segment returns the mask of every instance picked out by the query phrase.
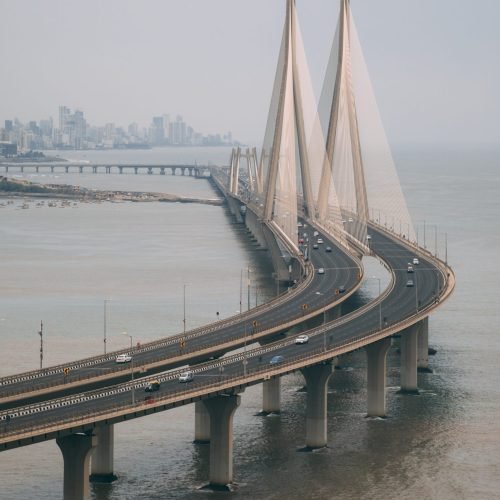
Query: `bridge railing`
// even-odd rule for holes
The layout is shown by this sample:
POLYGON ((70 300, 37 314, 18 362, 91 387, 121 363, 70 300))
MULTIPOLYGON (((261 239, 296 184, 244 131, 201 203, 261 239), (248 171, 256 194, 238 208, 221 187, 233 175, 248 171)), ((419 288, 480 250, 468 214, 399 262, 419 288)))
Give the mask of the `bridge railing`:
MULTIPOLYGON (((305 266, 305 278, 289 290, 269 302, 260 305, 245 312, 226 319, 218 320, 208 325, 204 325, 184 333, 177 334, 161 339, 141 344, 140 347, 127 348, 75 361, 68 362, 38 370, 34 370, 0 378, 0 386, 2 397, 26 391, 8 392, 3 389, 11 384, 33 380, 49 375, 59 374, 64 375, 66 369, 70 371, 81 368, 90 367, 103 362, 114 360, 118 355, 132 352, 138 354, 185 341, 209 334, 222 328, 228 327, 248 321, 266 310, 272 310, 302 292, 310 283, 314 277, 312 266, 305 266)), ((117 365, 108 371, 107 374, 127 371, 127 366, 117 365)), ((96 377, 94 376, 86 376, 82 377, 72 377, 70 381, 85 380, 96 377)), ((43 387, 52 387, 61 383, 55 382, 43 387)), ((194 351, 184 351, 192 353, 194 351)))
MULTIPOLYGON (((229 376, 222 372, 214 377, 214 382, 206 383, 197 382, 196 378, 188 387, 184 386, 162 397, 144 400, 129 405, 115 404, 98 411, 87 411, 83 413, 77 410, 63 419, 58 419, 56 426, 50 417, 37 419, 37 423, 21 429, 10 429, 8 422, 3 421, 1 428, 0 444, 9 442, 14 439, 23 439, 49 432, 77 426, 93 425, 99 421, 112 419, 128 414, 151 410, 155 408, 167 409, 173 405, 190 403, 218 393, 238 391, 246 386, 257 384, 276 376, 280 376, 320 362, 329 361, 342 354, 363 347, 380 339, 390 336, 415 323, 427 315, 440 304, 431 300, 418 311, 401 321, 386 324, 383 329, 374 329, 347 340, 334 339, 334 332, 337 325, 326 325, 314 335, 324 336, 324 345, 308 352, 303 351, 277 365, 264 364, 257 367, 241 368, 241 372, 229 376)), ((454 273, 446 274, 442 295, 444 299, 452 292, 454 285, 454 273)), ((249 353, 240 353, 223 359, 219 362, 221 366, 247 359, 249 353)), ((260 348, 251 352, 253 356, 258 356, 275 350, 275 346, 260 348)), ((168 374, 169 379, 176 378, 182 369, 168 374)), ((140 385, 144 385, 148 382, 144 378, 140 385)), ((218 367, 211 364, 211 368, 218 367)))

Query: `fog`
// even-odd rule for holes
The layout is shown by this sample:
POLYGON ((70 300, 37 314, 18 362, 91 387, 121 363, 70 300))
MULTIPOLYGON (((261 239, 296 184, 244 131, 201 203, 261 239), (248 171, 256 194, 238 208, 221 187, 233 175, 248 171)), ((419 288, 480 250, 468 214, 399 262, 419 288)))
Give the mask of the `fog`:
MULTIPOLYGON (((144 0, 85 0, 0 0, 0 120, 18 118, 24 122, 53 117, 57 126, 58 105, 83 110, 90 125, 103 125, 110 122, 123 126, 135 122, 148 127, 153 116, 167 113, 173 116, 179 114, 198 131, 205 133, 232 131, 233 137, 241 141, 259 145, 263 138, 285 12, 285 0, 144 0)), ((452 145, 499 144, 500 36, 497 25, 500 14, 500 3, 496 0, 351 0, 351 6, 390 144, 452 145)), ((320 90, 338 16, 339 0, 296 0, 304 41, 316 92, 320 90)))

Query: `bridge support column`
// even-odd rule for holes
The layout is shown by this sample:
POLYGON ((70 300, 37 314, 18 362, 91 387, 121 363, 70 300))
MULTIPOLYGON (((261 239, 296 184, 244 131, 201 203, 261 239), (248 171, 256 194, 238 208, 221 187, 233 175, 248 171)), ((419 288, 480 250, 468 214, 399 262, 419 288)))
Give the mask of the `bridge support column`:
POLYGON ((96 427, 94 431, 97 439, 97 444, 92 453, 91 462, 91 470, 90 481, 94 482, 109 483, 114 481, 118 478, 114 473, 114 425, 106 425, 101 427, 96 427))
POLYGON ((278 376, 263 382, 263 402, 262 413, 265 414, 276 413, 280 413, 280 406, 281 378, 278 376))
POLYGON ((210 415, 203 401, 199 401, 195 403, 195 436, 194 443, 199 444, 205 444, 210 442, 210 415))
POLYGON ((429 350, 428 343, 428 337, 429 333, 428 328, 428 316, 419 323, 418 344, 418 354, 417 363, 418 371, 427 372, 433 372, 429 367, 429 361, 428 354, 429 350))
POLYGON ((331 363, 325 363, 304 368, 301 370, 306 380, 307 392, 306 425, 306 448, 310 449, 321 448, 327 446, 327 387, 328 381, 333 371, 333 367, 331 363))
POLYGON ((233 416, 241 401, 240 395, 221 395, 203 401, 210 415, 210 472, 209 474, 210 486, 215 487, 224 487, 232 482, 233 476, 233 416))
POLYGON ((367 359, 367 417, 386 417, 386 412, 385 390, 386 388, 386 356, 391 344, 391 338, 385 338, 366 346, 367 359))
POLYGON ((417 371, 417 354, 418 332, 418 325, 412 325, 401 332, 400 344, 401 352, 401 366, 400 383, 401 387, 400 391, 403 393, 418 394, 417 371))
POLYGON ((63 496, 64 500, 84 500, 88 498, 89 494, 89 471, 90 453, 96 442, 96 437, 92 435, 82 434, 74 434, 65 437, 57 438, 56 442, 62 452, 64 464, 64 479, 63 496))

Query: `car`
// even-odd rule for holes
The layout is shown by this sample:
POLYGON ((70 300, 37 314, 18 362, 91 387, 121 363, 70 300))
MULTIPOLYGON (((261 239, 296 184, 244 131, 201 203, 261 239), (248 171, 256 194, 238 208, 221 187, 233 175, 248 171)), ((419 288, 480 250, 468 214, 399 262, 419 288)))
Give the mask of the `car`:
POLYGON ((270 361, 270 365, 271 363, 272 365, 281 363, 284 361, 284 357, 281 355, 276 355, 272 357, 270 361))
POLYGON ((185 383, 189 382, 193 380, 194 376, 192 371, 188 371, 181 373, 181 375, 179 377, 179 382, 181 383, 185 383))
POLYGON ((322 238, 318 238, 317 241, 318 244, 323 244, 324 242, 322 238))
POLYGON ((338 289, 338 290, 340 294, 345 293, 346 290, 344 286, 340 286, 338 289))
POLYGON ((318 249, 319 248, 318 244, 314 243, 316 244, 313 244, 313 249, 318 249))
POLYGON ((372 236, 368 234, 367 237, 366 235, 367 240, 371 240, 372 238, 372 236))
POLYGON ((414 271, 413 266, 410 264, 408 264, 407 271, 409 273, 413 273, 414 271))
POLYGON ((314 237, 316 237, 320 234, 319 233, 318 231, 314 231, 313 234, 314 237))
POLYGON ((325 274, 325 269, 323 268, 318 268, 317 271, 318 274, 325 274))
POLYGON ((160 382, 157 380, 153 380, 155 381, 151 381, 145 388, 145 392, 154 392, 160 389, 160 382))
POLYGON ((309 337, 307 335, 303 334, 300 334, 295 340, 295 344, 305 344, 309 341, 309 337))
POLYGON ((414 285, 414 283, 412 279, 408 279, 410 280, 407 280, 406 286, 409 287, 413 287, 414 285))
POLYGON ((330 253, 332 252, 332 248, 329 246, 328 245, 325 249, 326 252, 330 253))
POLYGON ((298 241, 299 244, 303 244, 304 243, 304 239, 303 238, 299 238, 298 241))
POLYGON ((132 356, 128 354, 121 354, 117 356, 115 360, 116 363, 126 363, 131 362, 132 358, 132 356))
POLYGON ((297 228, 298 226, 299 228, 303 226, 301 222, 298 222, 297 224, 297 228))
POLYGON ((416 257, 414 257, 413 260, 413 265, 419 265, 419 259, 416 257))

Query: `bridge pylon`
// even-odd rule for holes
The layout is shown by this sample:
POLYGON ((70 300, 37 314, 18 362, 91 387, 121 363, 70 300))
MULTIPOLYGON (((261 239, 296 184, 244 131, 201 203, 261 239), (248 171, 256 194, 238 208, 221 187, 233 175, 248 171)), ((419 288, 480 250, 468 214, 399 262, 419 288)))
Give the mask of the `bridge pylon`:
POLYGON ((344 230, 369 253, 367 241, 367 226, 370 222, 380 225, 410 241, 416 240, 413 226, 382 124, 352 17, 349 0, 341 0, 340 13, 319 105, 319 114, 325 138, 326 155, 322 163, 318 196, 318 217, 321 224, 330 225, 339 203, 344 230))
POLYGON ((316 213, 313 180, 311 176, 311 150, 309 141, 312 133, 316 114, 316 104, 303 47, 294 0, 287 0, 285 21, 271 102, 258 171, 260 178, 264 180, 263 186, 258 186, 263 199, 262 218, 272 224, 297 247, 297 219, 298 215, 314 218, 316 213))

